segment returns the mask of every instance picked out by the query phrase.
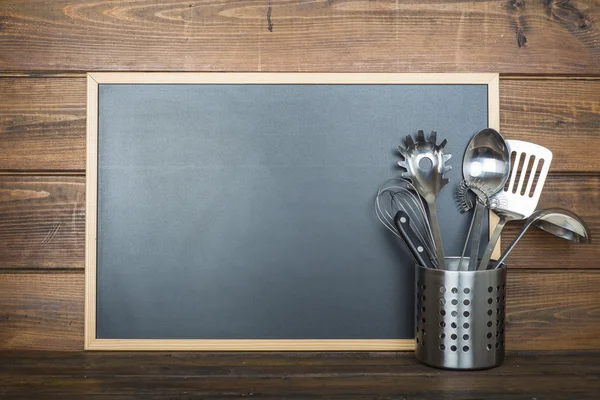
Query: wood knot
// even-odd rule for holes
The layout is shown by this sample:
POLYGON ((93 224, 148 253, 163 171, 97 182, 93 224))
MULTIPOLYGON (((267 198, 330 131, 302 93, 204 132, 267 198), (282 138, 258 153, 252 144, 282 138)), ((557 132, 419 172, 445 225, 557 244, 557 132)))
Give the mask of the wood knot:
POLYGON ((514 10, 518 11, 522 10, 525 6, 525 1, 523 0, 511 0, 511 5, 514 10))
POLYGON ((518 28, 517 29, 516 33, 517 39, 518 47, 524 47, 527 42, 527 38, 524 33, 522 29, 518 28))
POLYGON ((271 20, 272 7, 269 5, 266 17, 267 21, 267 27, 269 32, 273 32, 273 24, 271 20))
POLYGON ((29 190, 21 189, 0 189, 0 202, 17 201, 21 201, 39 199, 49 197, 50 193, 46 191, 29 190))
POLYGON ((592 27, 592 20, 587 14, 579 10, 576 6, 572 4, 570 0, 544 0, 544 4, 547 12, 553 19, 563 22, 581 29, 586 29, 592 27))

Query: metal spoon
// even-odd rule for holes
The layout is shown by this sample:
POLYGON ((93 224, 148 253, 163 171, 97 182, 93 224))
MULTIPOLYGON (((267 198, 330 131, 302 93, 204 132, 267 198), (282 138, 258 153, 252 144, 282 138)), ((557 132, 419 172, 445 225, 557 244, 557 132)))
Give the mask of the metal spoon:
POLYGON ((539 228, 556 236, 561 238, 580 243, 591 243, 591 233, 585 222, 577 215, 565 209, 557 208, 549 208, 551 209, 538 210, 533 213, 526 222, 519 233, 498 260, 496 265, 500 265, 506 258, 531 225, 534 224, 539 228))
MULTIPOLYGON (((477 133, 471 140, 467 147, 463 160, 463 176, 468 186, 480 189, 473 192, 479 196, 473 216, 473 224, 471 233, 467 236, 466 243, 473 235, 469 265, 469 269, 475 269, 477 265, 481 234, 482 221, 487 199, 479 197, 487 197, 502 190, 509 176, 510 170, 510 154, 504 138, 495 129, 487 128, 477 133)), ((460 262, 462 265, 463 257, 460 262)))

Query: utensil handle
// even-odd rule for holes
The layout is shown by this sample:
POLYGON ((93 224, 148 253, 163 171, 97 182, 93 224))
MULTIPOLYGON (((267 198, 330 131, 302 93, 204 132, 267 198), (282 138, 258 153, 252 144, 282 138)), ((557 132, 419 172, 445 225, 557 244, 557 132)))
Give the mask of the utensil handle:
POLYGON ((534 223, 534 219, 529 219, 523 226, 519 233, 513 240, 509 246, 505 250, 497 261, 495 269, 496 268, 498 268, 506 258, 518 242, 524 235, 530 226, 534 223))
POLYGON ((473 228, 471 234, 472 240, 471 238, 470 256, 468 270, 475 270, 478 260, 479 250, 481 239, 481 231, 482 227, 483 217, 485 206, 482 202, 478 201, 475 208, 473 219, 474 219, 473 228))
MULTIPOLYGON (((465 240, 459 263, 457 269, 459 271, 463 271, 462 266, 464 262, 464 258, 470 239, 470 235, 471 235, 474 223, 474 214, 471 219, 471 220, 467 234, 465 240)), ((468 266, 467 264, 467 269, 465 270, 468 270, 468 266)))
POLYGON ((403 211, 399 211, 394 218, 394 222, 400 235, 415 259, 420 265, 429 268, 434 268, 429 258, 425 259, 422 255, 426 254, 425 248, 412 229, 410 225, 410 220, 407 214, 403 211))
POLYGON ((427 202, 430 219, 431 229, 434 241, 435 249, 438 262, 439 269, 446 270, 445 262, 444 253, 442 242, 441 234, 435 204, 435 202, 427 202))
POLYGON ((500 219, 494 230, 486 248, 484 254, 480 263, 477 270, 486 270, 490 261, 492 254, 501 235, 503 229, 507 221, 506 217, 500 217, 500 219))

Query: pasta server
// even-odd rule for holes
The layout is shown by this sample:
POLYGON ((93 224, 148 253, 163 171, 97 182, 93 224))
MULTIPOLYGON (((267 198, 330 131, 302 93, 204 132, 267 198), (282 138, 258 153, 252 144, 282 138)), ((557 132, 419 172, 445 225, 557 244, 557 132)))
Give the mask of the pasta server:
POLYGON ((441 236, 435 204, 436 198, 443 186, 448 183, 448 179, 443 176, 452 168, 445 163, 451 158, 451 154, 445 153, 444 149, 448 140, 443 140, 438 146, 436 142, 437 134, 434 130, 426 140, 423 130, 418 130, 415 142, 409 134, 405 140, 406 147, 398 146, 398 150, 405 160, 397 163, 407 171, 402 173, 402 177, 410 180, 419 194, 427 204, 437 260, 439 269, 445 269, 445 261, 441 236))

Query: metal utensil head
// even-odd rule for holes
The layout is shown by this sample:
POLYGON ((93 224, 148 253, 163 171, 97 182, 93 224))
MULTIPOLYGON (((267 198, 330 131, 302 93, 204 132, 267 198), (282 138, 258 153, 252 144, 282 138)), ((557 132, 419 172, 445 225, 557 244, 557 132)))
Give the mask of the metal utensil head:
POLYGON ((490 128, 486 128, 477 133, 470 141, 465 152, 463 160, 463 175, 464 179, 469 186, 473 186, 477 185, 485 187, 485 192, 494 194, 502 190, 510 174, 510 153, 507 145, 503 137, 495 130, 490 128))
POLYGON ((405 178, 411 181, 421 196, 429 203, 433 202, 443 186, 447 184, 448 180, 445 175, 452 167, 445 164, 452 156, 443 151, 448 141, 444 140, 438 145, 436 143, 437 133, 433 130, 428 140, 426 139, 423 131, 419 130, 416 137, 416 141, 413 140, 412 136, 408 135, 405 141, 406 147, 398 146, 398 150, 405 160, 398 162, 398 165, 407 171, 401 174, 405 178))
POLYGON ((463 179, 455 191, 455 200, 458 208, 461 213, 474 209, 476 200, 471 198, 473 194, 490 209, 492 210, 506 205, 506 200, 502 194, 494 196, 485 186, 476 181, 471 184, 468 183, 463 179))
POLYGON ((507 257, 531 225, 535 225, 541 229, 558 237, 575 242, 586 243, 591 243, 591 234, 585 222, 577 215, 565 209, 557 208, 538 210, 531 214, 523 226, 518 234, 504 251, 498 260, 496 265, 500 265, 507 257))
POLYGON ((384 226, 398 237, 402 239, 395 225, 394 219, 398 211, 405 211, 410 218, 415 232, 425 247, 431 259, 436 263, 435 247, 432 233, 423 200, 419 195, 416 189, 408 180, 401 178, 394 178, 385 182, 378 191, 375 201, 375 209, 377 217, 384 226))
POLYGON ((533 213, 530 219, 535 219, 535 225, 539 228, 558 237, 580 243, 591 243, 591 233, 585 222, 577 215, 565 209, 557 208, 550 208, 552 209, 540 210, 533 213))
POLYGON ((466 148, 463 160, 463 177, 466 185, 476 195, 478 200, 463 251, 470 244, 469 270, 475 270, 479 257, 479 246, 482 236, 483 212, 485 208, 497 207, 499 201, 491 201, 492 196, 502 190, 510 174, 510 154, 504 138, 495 129, 487 128, 476 133, 466 148))
POLYGON ((548 149, 544 147, 533 143, 517 140, 507 140, 506 142, 509 150, 512 155, 512 161, 510 179, 505 188, 495 196, 503 195, 505 199, 504 204, 496 209, 495 212, 506 217, 511 220, 527 218, 535 211, 549 170, 552 159, 552 152, 548 149))
POLYGON ((393 178, 386 181, 378 190, 375 202, 377 216, 385 226, 393 232, 396 232, 393 221, 396 214, 399 210, 406 211, 414 222, 423 222, 424 226, 428 227, 429 223, 423 202, 416 189, 408 180, 401 178, 393 178))
POLYGON ((475 202, 471 197, 471 191, 466 181, 462 180, 456 190, 455 195, 455 200, 458 208, 461 213, 466 212, 474 208, 475 202))

